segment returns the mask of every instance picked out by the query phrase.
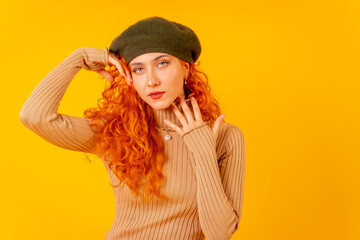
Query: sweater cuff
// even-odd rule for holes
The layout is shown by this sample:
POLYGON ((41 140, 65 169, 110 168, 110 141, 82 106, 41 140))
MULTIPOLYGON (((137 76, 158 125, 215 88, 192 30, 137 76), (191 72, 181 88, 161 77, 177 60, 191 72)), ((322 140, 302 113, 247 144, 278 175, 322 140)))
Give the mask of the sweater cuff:
POLYGON ((109 61, 109 54, 107 48, 100 49, 96 48, 88 47, 82 47, 77 50, 82 54, 84 60, 82 65, 81 67, 87 70, 97 70, 103 68, 108 65, 109 61))
POLYGON ((198 153, 207 152, 212 149, 213 150, 215 150, 216 145, 216 141, 215 136, 211 128, 204 122, 205 123, 200 126, 196 128, 195 128, 190 131, 185 133, 182 137, 183 140, 189 149, 194 153, 198 153))

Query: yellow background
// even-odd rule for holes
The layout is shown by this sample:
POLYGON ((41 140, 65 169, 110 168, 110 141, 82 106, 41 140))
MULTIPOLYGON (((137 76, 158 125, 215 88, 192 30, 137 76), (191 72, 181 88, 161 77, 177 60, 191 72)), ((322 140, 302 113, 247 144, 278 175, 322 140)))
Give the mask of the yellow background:
MULTIPOLYGON (((1 113, 0 222, 0 239, 103 239, 113 220, 115 209, 114 197, 106 171, 100 159, 94 158, 92 163, 87 163, 83 153, 69 151, 53 146, 23 126, 19 119, 19 112, 30 93, 45 76, 74 50, 83 46, 104 48, 128 26, 145 17, 159 16, 187 25, 197 33, 204 49, 200 57, 201 68, 210 77, 210 84, 224 111, 226 121, 238 126, 244 132, 246 151, 246 166, 243 208, 240 226, 233 239, 360 239, 360 180, 359 176, 360 144, 359 84, 360 68, 360 2, 355 0, 333 1, 288 1, 284 0, 266 1, 257 0, 241 1, 96 1, 58 0, 48 1, 2 0, 0 13, 1 35, 0 41, 1 67, 1 113)), ((81 70, 70 85, 59 108, 59 112, 81 117, 84 109, 94 106, 104 86, 103 80, 99 80, 96 73, 81 70)))

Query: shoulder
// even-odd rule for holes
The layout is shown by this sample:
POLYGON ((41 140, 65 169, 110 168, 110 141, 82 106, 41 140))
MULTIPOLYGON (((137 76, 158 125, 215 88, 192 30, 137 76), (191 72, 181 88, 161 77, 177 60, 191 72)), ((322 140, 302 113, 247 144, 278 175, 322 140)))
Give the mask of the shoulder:
POLYGON ((229 150, 233 150, 235 148, 243 148, 244 142, 244 135, 241 129, 237 126, 233 124, 229 123, 223 123, 219 130, 219 134, 217 139, 217 143, 219 144, 223 144, 225 148, 229 150))
POLYGON ((224 133, 226 134, 233 133, 233 134, 235 133, 243 135, 243 133, 241 129, 237 126, 233 124, 225 122, 225 123, 222 124, 220 128, 220 133, 224 133))
MULTIPOLYGON (((240 163, 242 161, 238 159, 243 159, 245 155, 245 151, 244 136, 243 131, 237 126, 233 124, 227 122, 223 122, 220 126, 219 133, 216 139, 216 148, 217 156, 219 167, 223 166, 223 164, 227 164, 229 161, 234 162, 240 163)), ((211 128, 213 127, 214 121, 209 121, 207 125, 211 128)))
MULTIPOLYGON (((244 141, 244 135, 242 130, 237 126, 233 124, 227 122, 223 122, 220 126, 219 132, 216 141, 216 149, 218 153, 218 155, 222 155, 225 153, 229 154, 230 152, 239 151, 244 151, 245 146, 244 141)), ((214 122, 215 121, 211 120, 207 122, 207 125, 212 129, 214 122)))
MULTIPOLYGON (((217 142, 227 141, 228 141, 235 138, 235 139, 242 140, 243 142, 244 136, 243 131, 237 126, 233 124, 226 122, 225 122, 220 125, 219 133, 217 138, 217 142)), ((214 121, 212 120, 210 121, 208 121, 208 125, 211 129, 213 127, 214 121)))

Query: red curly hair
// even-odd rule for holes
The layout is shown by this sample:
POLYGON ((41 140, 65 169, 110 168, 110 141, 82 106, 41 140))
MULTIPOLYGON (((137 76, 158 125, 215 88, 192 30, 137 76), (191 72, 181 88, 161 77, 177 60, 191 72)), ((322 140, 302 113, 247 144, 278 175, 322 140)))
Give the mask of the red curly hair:
MULTIPOLYGON (((98 101, 98 107, 88 109, 84 111, 84 117, 92 120, 90 127, 97 133, 93 140, 95 143, 91 153, 103 158, 120 181, 119 185, 112 187, 118 187, 123 181, 129 188, 135 197, 139 197, 140 193, 145 193, 145 199, 149 200, 155 195, 160 198, 165 199, 168 197, 160 193, 160 186, 164 178, 162 171, 162 167, 166 160, 163 155, 163 141, 157 129, 151 126, 156 125, 156 120, 154 116, 152 107, 142 100, 136 90, 132 87, 127 85, 124 77, 118 77, 119 73, 113 66, 110 72, 113 77, 116 77, 113 83, 107 82, 101 98, 98 101)), ((199 64, 189 63, 189 73, 186 86, 184 86, 185 98, 195 97, 201 111, 203 121, 215 120, 221 114, 221 110, 216 99, 211 95, 211 91, 206 74, 197 69, 199 64)), ((122 66, 130 71, 130 69, 123 58, 120 54, 116 56, 119 59, 122 66)))

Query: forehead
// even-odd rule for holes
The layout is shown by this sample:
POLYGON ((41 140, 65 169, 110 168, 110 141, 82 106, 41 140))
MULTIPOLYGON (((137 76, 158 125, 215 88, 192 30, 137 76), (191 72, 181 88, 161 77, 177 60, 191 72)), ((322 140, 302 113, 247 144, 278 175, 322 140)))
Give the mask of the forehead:
POLYGON ((136 57, 131 61, 130 62, 130 66, 136 63, 136 64, 141 63, 145 63, 149 62, 149 63, 162 57, 168 57, 173 58, 175 57, 167 53, 159 52, 152 52, 150 53, 145 53, 140 55, 136 57))

